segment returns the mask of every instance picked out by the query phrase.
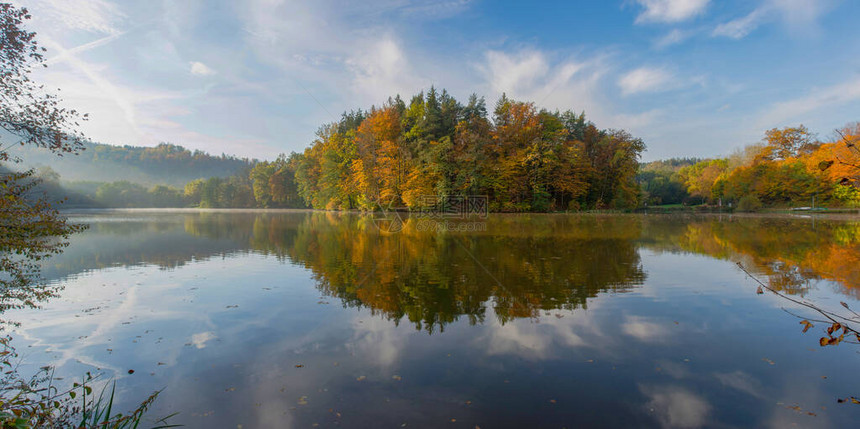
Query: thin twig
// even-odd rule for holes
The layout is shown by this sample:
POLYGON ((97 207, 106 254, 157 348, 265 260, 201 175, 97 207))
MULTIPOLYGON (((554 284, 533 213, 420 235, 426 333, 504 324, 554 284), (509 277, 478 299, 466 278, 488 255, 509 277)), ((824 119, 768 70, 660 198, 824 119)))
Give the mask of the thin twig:
POLYGON ((844 330, 852 332, 860 337, 860 331, 859 331, 844 323, 845 322, 854 323, 858 322, 856 319, 850 318, 819 308, 813 304, 790 297, 772 288, 761 281, 751 273, 739 262, 737 262, 737 266, 745 273, 763 288, 780 297, 802 306, 806 307, 817 312, 827 318, 830 322, 840 324, 844 330), (838 318, 844 322, 839 322, 838 318))

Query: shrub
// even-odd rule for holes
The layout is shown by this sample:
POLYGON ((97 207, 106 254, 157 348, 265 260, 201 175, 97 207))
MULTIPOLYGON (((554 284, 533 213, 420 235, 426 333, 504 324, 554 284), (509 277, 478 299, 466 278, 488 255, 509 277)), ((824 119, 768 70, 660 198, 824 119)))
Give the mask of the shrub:
POLYGON ((740 199, 737 205, 737 210, 741 212, 754 212, 759 210, 762 206, 762 202, 754 195, 746 195, 740 199))

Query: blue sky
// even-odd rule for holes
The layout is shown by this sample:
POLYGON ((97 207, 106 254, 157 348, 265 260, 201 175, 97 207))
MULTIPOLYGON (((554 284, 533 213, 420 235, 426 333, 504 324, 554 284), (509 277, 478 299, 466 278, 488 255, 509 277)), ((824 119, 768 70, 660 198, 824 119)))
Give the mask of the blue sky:
POLYGON ((83 129, 94 140, 112 144, 153 145, 165 140, 198 150, 269 159, 282 152, 300 151, 312 141, 317 128, 348 110, 382 104, 392 94, 412 95, 435 84, 463 100, 472 92, 485 96, 491 106, 501 93, 551 109, 583 111, 602 128, 624 128, 647 141, 646 160, 677 156, 718 156, 760 139, 766 129, 803 123, 824 138, 846 123, 860 120, 860 2, 849 0, 618 0, 567 2, 492 2, 484 0, 369 1, 205 0, 162 1, 60 0, 14 0, 30 9, 35 18, 29 24, 49 52, 49 67, 38 72, 37 78, 60 91, 69 105, 93 116, 83 129))

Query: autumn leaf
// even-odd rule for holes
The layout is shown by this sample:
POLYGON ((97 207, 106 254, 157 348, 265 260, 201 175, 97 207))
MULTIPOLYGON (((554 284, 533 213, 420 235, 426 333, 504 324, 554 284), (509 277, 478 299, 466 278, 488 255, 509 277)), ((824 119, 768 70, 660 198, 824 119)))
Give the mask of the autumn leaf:
POLYGON ((812 323, 807 320, 804 320, 799 323, 805 326, 802 332, 805 333, 812 327, 814 326, 812 323))

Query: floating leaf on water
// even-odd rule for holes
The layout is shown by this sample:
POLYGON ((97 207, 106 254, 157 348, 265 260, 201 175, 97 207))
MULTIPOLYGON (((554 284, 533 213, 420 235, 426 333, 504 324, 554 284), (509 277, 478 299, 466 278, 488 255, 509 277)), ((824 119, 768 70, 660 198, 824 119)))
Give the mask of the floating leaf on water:
POLYGON ((820 346, 823 347, 828 345, 829 343, 829 339, 826 337, 821 337, 820 340, 820 346))
POLYGON ((806 333, 811 327, 815 326, 812 323, 807 320, 804 320, 799 323, 803 325, 804 325, 803 331, 801 332, 806 333))
POLYGON ((309 397, 305 396, 301 396, 297 402, 298 405, 306 405, 308 404, 307 399, 309 397))
POLYGON ((757 294, 763 294, 763 290, 761 286, 759 286, 756 291, 757 294))
POLYGON ((771 365, 775 365, 775 363, 771 360, 767 358, 762 358, 762 361, 764 361, 771 365))
POLYGON ((558 402, 554 399, 550 399, 549 402, 553 404, 555 404, 558 402))
POLYGON ((235 391, 235 387, 230 387, 226 389, 225 388, 225 392, 230 392, 235 391))
POLYGON ((130 369, 126 372, 128 372, 128 374, 134 374, 135 371, 132 369, 130 369))
POLYGON ((366 379, 366 376, 363 375, 356 378, 357 381, 362 381, 366 379))
POLYGON ((295 368, 302 368, 305 366, 302 364, 297 364, 296 363, 295 368))
POLYGON ((397 381, 399 381, 403 378, 401 376, 397 375, 393 375, 392 378, 393 379, 397 381))
POLYGON ((840 301, 840 304, 845 308, 849 310, 850 310, 850 309, 847 303, 842 301, 840 301))

